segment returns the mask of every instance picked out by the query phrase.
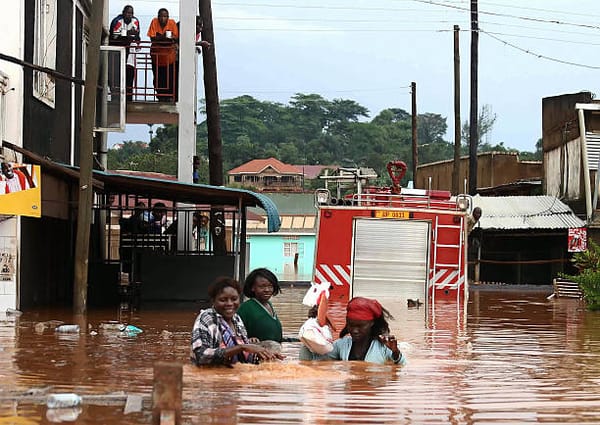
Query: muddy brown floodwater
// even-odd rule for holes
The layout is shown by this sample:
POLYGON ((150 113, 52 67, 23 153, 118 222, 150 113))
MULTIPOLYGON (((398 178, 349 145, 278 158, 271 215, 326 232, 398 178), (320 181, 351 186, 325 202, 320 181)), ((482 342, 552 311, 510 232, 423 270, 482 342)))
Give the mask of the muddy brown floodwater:
MULTIPOLYGON (((158 361, 184 362, 183 423, 197 424, 449 424, 600 423, 600 313, 587 312, 580 301, 569 299, 547 300, 549 289, 511 289, 499 288, 478 288, 471 292, 467 315, 461 314, 453 302, 437 303, 434 320, 426 326, 423 321, 423 311, 392 306, 397 319, 392 324, 393 331, 404 344, 409 365, 402 367, 352 362, 297 362, 298 343, 284 343, 285 362, 257 366, 239 365, 231 369, 196 369, 188 364, 190 330, 197 311, 189 306, 169 309, 144 309, 125 318, 144 332, 135 336, 127 336, 115 331, 98 329, 100 323, 120 319, 114 311, 91 311, 86 320, 97 334, 57 334, 49 328, 41 329, 40 321, 60 320, 72 323, 76 321, 67 310, 28 311, 18 318, 8 317, 0 321, 0 424, 45 424, 62 421, 80 424, 148 424, 152 416, 146 405, 142 411, 124 415, 123 404, 103 405, 86 403, 86 398, 123 392, 142 394, 148 401, 152 390, 152 365, 158 361), (47 409, 36 395, 46 392, 75 392, 85 398, 81 407, 61 412, 47 409)), ((306 310, 300 303, 306 287, 286 288, 274 301, 287 335, 293 335, 305 318, 306 310)))

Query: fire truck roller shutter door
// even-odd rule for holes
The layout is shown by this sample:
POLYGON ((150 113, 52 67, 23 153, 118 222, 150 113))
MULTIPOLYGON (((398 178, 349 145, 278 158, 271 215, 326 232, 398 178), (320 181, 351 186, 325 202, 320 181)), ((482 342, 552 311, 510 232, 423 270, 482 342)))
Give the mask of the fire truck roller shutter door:
MULTIPOLYGON (((352 297, 361 296, 380 300, 389 299, 388 305, 407 306, 407 299, 418 299, 426 305, 429 281, 429 267, 431 226, 430 221, 385 219, 355 218, 354 223, 354 244, 352 265, 353 271, 350 291, 352 297)), ((423 318, 427 315, 423 307, 423 318)))

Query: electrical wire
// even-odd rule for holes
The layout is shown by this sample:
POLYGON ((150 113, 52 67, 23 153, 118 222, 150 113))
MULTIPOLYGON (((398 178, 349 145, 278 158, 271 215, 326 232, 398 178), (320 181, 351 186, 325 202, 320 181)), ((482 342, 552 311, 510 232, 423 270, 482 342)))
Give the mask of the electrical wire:
MULTIPOLYGON (((528 17, 502 13, 478 10, 478 14, 505 17, 522 20, 540 23, 547 23, 579 27, 599 30, 600 26, 596 25, 562 21, 528 17)), ((469 8, 449 4, 441 3, 437 1, 429 0, 410 0, 418 3, 427 4, 470 12, 469 8)))
POLYGON ((529 7, 521 6, 516 6, 497 3, 483 1, 478 4, 484 5, 495 6, 513 9, 521 10, 525 10, 537 12, 553 13, 558 14, 568 15, 575 16, 582 16, 588 18, 600 18, 600 15, 593 15, 586 13, 569 12, 562 10, 553 10, 538 8, 529 7))
POLYGON ((492 34, 480 29, 479 32, 486 35, 491 38, 508 46, 541 59, 543 59, 555 62, 578 67, 590 69, 599 70, 600 66, 595 66, 569 61, 551 57, 533 52, 527 49, 508 42, 499 38, 492 34))
MULTIPOLYGON (((552 38, 526 35, 487 31, 487 34, 499 36, 504 36, 524 38, 528 39, 537 40, 558 42, 574 44, 586 45, 593 46, 600 46, 600 43, 595 43, 579 41, 568 40, 552 38)), ((461 30, 461 32, 471 32, 471 30, 461 30)), ((479 31, 480 33, 485 32, 480 27, 479 31)))

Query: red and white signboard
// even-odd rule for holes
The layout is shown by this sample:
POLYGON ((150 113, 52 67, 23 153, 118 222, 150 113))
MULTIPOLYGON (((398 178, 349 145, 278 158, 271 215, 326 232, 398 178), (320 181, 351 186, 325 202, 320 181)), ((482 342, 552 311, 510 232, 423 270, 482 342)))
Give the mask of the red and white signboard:
POLYGON ((568 235, 568 252, 581 252, 587 250, 587 235, 586 228, 569 228, 568 235))

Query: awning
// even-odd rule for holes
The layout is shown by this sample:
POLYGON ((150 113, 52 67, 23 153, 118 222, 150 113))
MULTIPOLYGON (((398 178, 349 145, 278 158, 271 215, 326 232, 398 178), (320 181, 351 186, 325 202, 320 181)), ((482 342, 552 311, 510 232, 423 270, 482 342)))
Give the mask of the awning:
POLYGON ((192 184, 139 176, 126 175, 113 172, 94 170, 94 178, 103 183, 103 193, 126 193, 149 198, 168 200, 187 203, 198 204, 251 207, 259 207, 265 210, 268 222, 268 232, 278 232, 281 222, 277 208, 273 201, 266 196, 252 191, 200 184, 192 184))
MULTIPOLYGON (((214 205, 240 207, 259 207, 265 210, 268 223, 268 232, 277 232, 281 225, 279 214, 275 203, 265 195, 242 189, 236 189, 199 184, 191 184, 173 181, 94 170, 93 175, 94 189, 102 193, 125 193, 147 198, 160 199, 195 204, 214 205)), ((79 168, 55 162, 8 142, 3 141, 3 146, 19 152, 31 162, 42 166, 42 171, 47 170, 55 174, 61 174, 74 181, 79 178, 79 168)))

